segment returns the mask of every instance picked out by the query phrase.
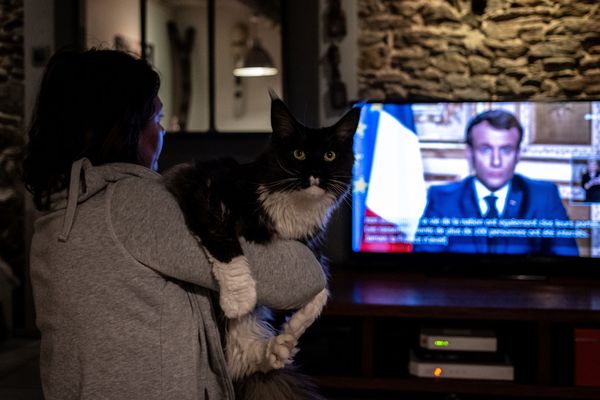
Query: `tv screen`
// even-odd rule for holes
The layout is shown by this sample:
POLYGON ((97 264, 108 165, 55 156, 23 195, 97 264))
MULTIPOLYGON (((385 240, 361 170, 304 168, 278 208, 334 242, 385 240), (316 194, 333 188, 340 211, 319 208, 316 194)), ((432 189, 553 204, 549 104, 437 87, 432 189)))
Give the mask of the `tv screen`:
POLYGON ((600 101, 520 102, 361 103, 361 118, 355 137, 354 150, 356 159, 353 172, 351 248, 354 254, 425 254, 499 256, 523 256, 569 260, 600 258, 600 101))

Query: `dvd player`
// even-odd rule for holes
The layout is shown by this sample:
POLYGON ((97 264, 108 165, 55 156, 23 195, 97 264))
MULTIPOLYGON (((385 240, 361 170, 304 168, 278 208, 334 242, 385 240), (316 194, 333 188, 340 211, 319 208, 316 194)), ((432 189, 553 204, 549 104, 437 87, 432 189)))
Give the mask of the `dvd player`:
POLYGON ((419 341, 421 347, 432 350, 453 351, 493 352, 497 351, 497 340, 494 332, 487 330, 453 329, 421 329, 419 341))
POLYGON ((410 374, 421 377, 468 379, 495 380, 511 381, 514 380, 514 369, 506 356, 503 356, 503 361, 496 363, 468 361, 445 361, 425 360, 418 357, 412 350, 410 355, 409 370, 410 374))

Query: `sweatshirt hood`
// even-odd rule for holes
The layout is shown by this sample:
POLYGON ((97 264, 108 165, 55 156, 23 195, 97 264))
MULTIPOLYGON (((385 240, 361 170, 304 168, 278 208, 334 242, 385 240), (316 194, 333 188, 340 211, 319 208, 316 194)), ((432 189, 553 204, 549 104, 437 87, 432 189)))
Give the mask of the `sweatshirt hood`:
POLYGON ((154 179, 159 179, 161 174, 142 166, 129 163, 116 163, 106 164, 99 166, 93 166, 88 159, 84 158, 76 161, 72 164, 69 187, 65 190, 52 195, 51 200, 51 210, 56 211, 66 209, 62 231, 58 239, 63 242, 67 240, 73 223, 78 204, 82 203, 104 189, 110 184, 127 178, 138 177, 154 179))

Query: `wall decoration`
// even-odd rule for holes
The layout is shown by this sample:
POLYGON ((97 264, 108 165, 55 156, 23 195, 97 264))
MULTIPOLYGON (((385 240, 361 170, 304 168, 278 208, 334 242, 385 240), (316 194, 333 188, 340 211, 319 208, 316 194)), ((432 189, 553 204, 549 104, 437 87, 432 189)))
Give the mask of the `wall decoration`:
POLYGON ((475 115, 475 110, 474 105, 466 103, 444 103, 434 104, 427 104, 415 105, 412 107, 416 129, 420 141, 425 142, 463 143, 465 137, 464 128, 469 119, 475 115))
POLYGON ((567 143, 579 145, 589 145, 591 141, 591 111, 591 105, 587 102, 577 103, 569 102, 567 103, 540 103, 536 105, 535 112, 535 119, 536 123, 535 136, 531 138, 531 143, 536 144, 563 144, 567 143))
MULTIPOLYGON (((536 109, 531 112, 531 127, 533 134, 524 138, 522 157, 534 158, 548 158, 569 161, 573 158, 588 158, 600 153, 600 119, 590 117, 594 115, 600 115, 600 103, 593 102, 590 109, 582 105, 571 105, 568 110, 550 110, 548 105, 538 103, 536 109), (577 132, 573 129, 557 129, 550 123, 552 119, 556 120, 559 115, 567 115, 576 128, 577 132)), ((556 126, 564 126, 563 122, 556 126)))
POLYGON ((280 14, 280 0, 261 1, 243 0, 141 0, 143 41, 153 44, 154 65, 161 75, 160 97, 164 104, 165 126, 169 132, 269 132, 270 128, 268 88, 273 88, 283 97, 280 14), (247 77, 236 78, 233 73, 235 65, 243 55, 249 55, 255 46, 249 46, 251 38, 260 38, 260 47, 270 54, 273 65, 279 72, 273 76, 247 77), (256 24, 249 25, 254 15, 258 16, 256 24), (246 27, 240 31, 240 24, 246 27))
POLYGON ((131 54, 135 55, 137 57, 141 57, 141 45, 140 41, 127 37, 121 34, 115 34, 113 40, 113 45, 112 47, 116 50, 125 52, 131 54))
POLYGON ((341 61, 338 44, 346 35, 346 20, 339 0, 329 0, 328 9, 324 21, 324 28, 329 44, 325 56, 327 73, 326 73, 328 84, 328 94, 330 106, 334 109, 342 109, 348 106, 347 92, 346 86, 342 80, 339 65, 341 61))
POLYGON ((180 37, 176 22, 172 21, 167 21, 167 29, 171 51, 171 58, 173 74, 173 116, 171 117, 170 130, 181 130, 185 131, 187 128, 188 115, 190 111, 191 93, 191 83, 192 79, 191 72, 191 59, 196 31, 193 27, 186 27, 183 37, 180 37))

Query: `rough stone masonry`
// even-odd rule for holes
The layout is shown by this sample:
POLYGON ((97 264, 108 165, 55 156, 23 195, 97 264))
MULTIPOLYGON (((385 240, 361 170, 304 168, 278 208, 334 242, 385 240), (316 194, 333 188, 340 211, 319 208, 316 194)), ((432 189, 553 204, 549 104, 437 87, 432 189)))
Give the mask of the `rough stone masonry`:
POLYGON ((600 96, 600 1, 591 0, 359 0, 359 98, 364 99, 458 100, 559 99, 584 99, 600 96))
MULTIPOLYGON (((25 273, 24 262, 24 191, 19 175, 18 168, 23 148, 24 128, 24 72, 23 55, 24 51, 23 38, 23 0, 0 0, 0 262, 4 260, 3 265, 11 269, 12 273, 22 281, 25 273)), ((0 318, 0 325, 3 323, 3 318, 0 318)), ((2 276, 7 279, 5 271, 2 276)), ((2 326, 0 326, 0 336, 2 332, 2 326)))

